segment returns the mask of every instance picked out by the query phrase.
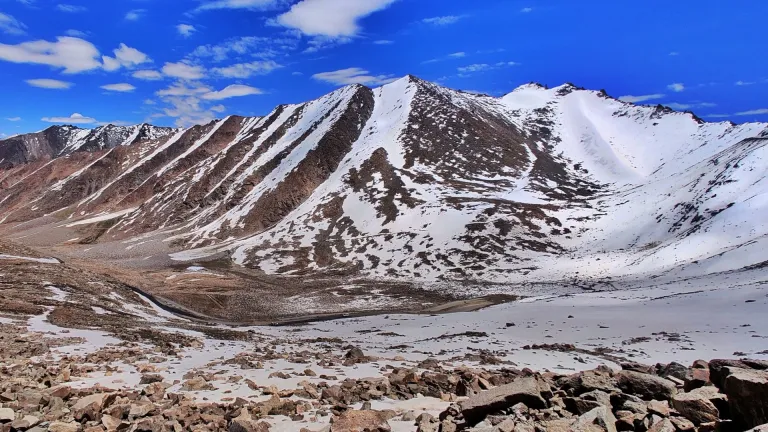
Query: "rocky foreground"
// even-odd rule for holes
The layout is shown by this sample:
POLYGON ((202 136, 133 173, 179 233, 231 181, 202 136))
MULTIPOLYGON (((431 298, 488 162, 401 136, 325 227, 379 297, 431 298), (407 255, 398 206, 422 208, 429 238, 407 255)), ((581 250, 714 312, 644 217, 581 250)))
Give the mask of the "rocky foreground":
MULTIPOLYGON (((376 369, 378 359, 367 355, 359 348, 347 346, 342 353, 314 352, 291 353, 285 360, 297 364, 311 360, 324 368, 350 368, 374 365, 374 378, 339 378, 319 374, 311 369, 274 372, 269 377, 288 380, 302 378, 295 387, 264 385, 245 378, 250 395, 223 397, 215 403, 195 396, 197 391, 217 389, 222 383, 243 380, 242 376, 227 376, 212 369, 189 370, 180 381, 168 382, 159 365, 179 355, 172 343, 164 346, 124 343, 84 354, 51 356, 52 345, 65 345, 73 341, 29 336, 10 324, 0 326, 0 432, 19 431, 89 432, 106 431, 228 431, 236 432, 321 431, 339 432, 384 431, 456 432, 461 431, 503 432, 574 431, 768 431, 768 362, 756 359, 696 361, 690 368, 677 363, 650 365, 623 363, 620 371, 604 366, 568 375, 508 367, 490 355, 479 360, 489 368, 449 365, 431 358, 409 367, 387 365, 376 369), (105 383, 121 372, 114 362, 135 366, 140 375, 137 386, 119 389, 104 387, 98 380, 86 388, 72 383, 100 373, 105 383), (438 401, 441 413, 428 409, 425 400, 438 401)), ((257 349, 226 361, 245 370, 264 368, 259 360, 280 358, 280 347, 268 350, 257 349)))

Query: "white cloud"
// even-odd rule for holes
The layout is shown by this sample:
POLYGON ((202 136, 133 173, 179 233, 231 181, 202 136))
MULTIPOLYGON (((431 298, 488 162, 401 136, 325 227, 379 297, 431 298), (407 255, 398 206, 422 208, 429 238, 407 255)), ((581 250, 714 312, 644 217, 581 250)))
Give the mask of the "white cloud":
POLYGON ((198 83, 193 83, 188 85, 182 82, 176 82, 167 88, 157 91, 156 95, 161 97, 178 96, 194 96, 210 92, 213 89, 198 83))
POLYGON ((741 112, 736 113, 735 115, 740 116, 744 116, 763 115, 768 114, 768 108, 763 108, 765 109, 758 109, 741 112))
POLYGON ((13 122, 17 122, 22 120, 22 118, 20 117, 9 117, 11 118, 6 118, 7 121, 13 122))
POLYGON ((682 103, 678 103, 675 102, 671 103, 665 103, 664 105, 676 110, 687 110, 701 108, 709 108, 717 106, 715 103, 704 102, 682 103))
POLYGON ((667 86, 668 89, 674 92, 681 92, 685 90, 685 88, 684 84, 680 83, 674 83, 667 86))
POLYGON ((755 83, 756 82, 752 82, 742 81, 741 80, 734 83, 736 84, 734 85, 739 86, 745 86, 754 85, 755 83))
POLYGON ((664 98, 666 94, 650 94, 648 95, 634 96, 630 95, 622 96, 617 99, 626 102, 633 103, 637 103, 664 98))
POLYGON ((709 115, 705 115, 705 117, 710 118, 728 118, 734 116, 730 114, 707 114, 709 115))
POLYGON ((56 42, 41 40, 31 41, 13 45, 0 44, 0 59, 16 63, 23 63, 42 64, 64 69, 64 73, 71 74, 96 69, 103 66, 98 60, 99 52, 94 45, 87 41, 78 38, 59 36, 56 42))
POLYGON ((177 24, 176 28, 179 34, 185 37, 190 37, 193 33, 197 31, 195 27, 191 25, 185 24, 177 24))
POLYGON ((457 59, 466 57, 466 53, 464 52, 455 52, 442 57, 435 58, 424 61, 422 64, 427 64, 439 62, 452 59, 457 59))
POLYGON ((7 34, 14 35, 22 35, 26 33, 26 25, 16 19, 12 16, 0 12, 0 31, 7 34))
POLYGON ((233 84, 235 85, 230 85, 219 91, 213 91, 205 94, 201 97, 206 100, 221 100, 236 97, 240 97, 244 96, 261 94, 264 92, 257 88, 245 85, 233 84))
POLYGON ((210 69, 213 73, 219 76, 229 78, 248 78, 254 75, 260 75, 267 74, 274 70, 283 67, 276 62, 269 60, 265 61, 257 61, 246 63, 236 64, 225 67, 210 69))
POLYGON ((143 80, 150 80, 148 81, 157 80, 163 80, 163 74, 158 71, 152 70, 140 70, 133 72, 132 77, 143 80))
POLYGON ((668 54, 670 56, 679 56, 680 54, 680 53, 676 51, 673 51, 668 54))
POLYGON ((323 36, 335 38, 356 36, 360 32, 359 20, 377 11, 383 10, 397 0, 303 0, 291 7, 289 11, 277 17, 277 23, 286 27, 297 29, 306 35, 315 36, 323 36))
POLYGON ((74 84, 70 82, 52 79, 30 79, 25 81, 29 85, 34 87, 50 89, 67 89, 71 88, 74 84))
POLYGON ((60 11, 68 13, 77 13, 84 12, 88 10, 86 7, 77 5, 65 4, 59 4, 55 7, 60 11))
POLYGON ((300 35, 287 36, 271 38, 251 36, 229 39, 217 45, 205 45, 199 46, 191 53, 189 57, 196 58, 210 58, 215 62, 220 62, 232 57, 239 57, 244 56, 262 58, 272 58, 276 56, 281 52, 290 51, 296 49, 300 40, 300 35))
POLYGON ((116 84, 110 84, 101 86, 102 89, 115 92, 131 92, 137 88, 129 83, 118 83, 116 84))
POLYGON ((208 0, 203 2, 200 6, 195 9, 197 11, 221 9, 250 9, 254 10, 267 9, 286 3, 284 0, 208 0))
POLYGON ((210 108, 211 111, 219 113, 224 112, 226 109, 227 108, 223 105, 217 105, 210 108))
POLYGON ((369 75, 369 71, 355 67, 346 69, 328 72, 319 73, 311 76, 317 80, 322 81, 337 85, 361 84, 366 85, 376 85, 385 84, 397 80, 391 75, 369 75))
POLYGON ((437 26, 441 26, 453 24, 457 22, 463 18, 462 16, 457 16, 451 15, 449 16, 440 16, 428 18, 423 19, 422 22, 428 24, 437 26))
POLYGON ((524 7, 526 8, 522 8, 520 12, 523 13, 529 13, 533 11, 533 8, 531 7, 524 7))
POLYGON ((478 64, 472 64, 467 66, 461 67, 457 69, 461 76, 466 76, 473 73, 482 72, 507 67, 516 66, 520 64, 512 61, 507 62, 498 62, 494 64, 488 64, 484 63, 478 64))
POLYGON ((64 32, 67 36, 70 36, 80 38, 84 38, 88 36, 89 35, 85 32, 79 30, 73 29, 69 29, 64 32))
POLYGON ((80 124, 88 124, 97 123, 97 120, 91 117, 86 117, 79 113, 74 113, 68 117, 45 117, 40 120, 50 123, 80 124))
POLYGON ((196 66, 181 62, 176 63, 165 63, 162 69, 163 73, 168 76, 182 79, 193 80, 200 79, 205 76, 205 69, 201 66, 196 66))
POLYGON ((102 60, 104 64, 104 69, 108 71, 113 71, 118 69, 121 67, 131 68, 144 63, 149 63, 153 61, 144 53, 136 49, 129 47, 122 42, 119 47, 113 51, 115 57, 102 56, 102 60))
POLYGON ((125 17, 125 20, 132 21, 136 21, 142 18, 146 11, 145 9, 135 9, 126 13, 125 17))
POLYGON ((373 43, 377 45, 387 45, 394 44, 394 41, 388 40, 377 40, 373 42, 373 43))
POLYGON ((295 76, 301 76, 305 75, 303 73, 298 71, 296 71, 292 72, 292 75, 295 76))
POLYGON ((143 102, 143 104, 148 105, 156 105, 156 102, 153 100, 149 99, 145 99, 143 102))

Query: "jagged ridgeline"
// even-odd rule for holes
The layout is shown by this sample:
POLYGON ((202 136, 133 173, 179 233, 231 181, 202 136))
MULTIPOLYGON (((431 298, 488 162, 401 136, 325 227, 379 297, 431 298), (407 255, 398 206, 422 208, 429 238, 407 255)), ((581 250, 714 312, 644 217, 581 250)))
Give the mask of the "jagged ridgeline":
POLYGON ((375 90, 354 84, 304 104, 282 105, 262 117, 231 117, 186 129, 105 126, 92 130, 64 126, 0 141, 0 220, 6 224, 29 221, 47 215, 74 221, 91 218, 112 222, 91 241, 102 243, 122 241, 151 233, 164 233, 180 259, 197 259, 225 252, 238 263, 276 274, 297 275, 326 272, 419 280, 462 279, 507 282, 536 278, 540 280, 656 274, 673 271, 683 275, 739 269, 768 262, 765 193, 766 124, 706 123, 690 113, 681 113, 659 106, 638 106, 568 84, 550 89, 532 83, 499 98, 456 91, 409 76, 375 90))

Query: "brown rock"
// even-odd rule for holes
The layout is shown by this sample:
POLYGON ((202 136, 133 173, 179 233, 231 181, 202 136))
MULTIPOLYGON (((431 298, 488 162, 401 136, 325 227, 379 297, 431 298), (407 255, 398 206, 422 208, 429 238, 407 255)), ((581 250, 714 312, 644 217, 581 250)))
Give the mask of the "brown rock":
POLYGON ((48 432, 76 432, 80 431, 80 424, 76 423, 67 423, 56 421, 58 422, 52 422, 48 427, 48 432))
POLYGON ((745 428, 751 428, 768 423, 768 371, 752 370, 727 367, 727 377, 725 381, 724 392, 728 398, 731 417, 745 428))
POLYGON ((521 402, 530 408, 539 409, 547 408, 547 404, 541 394, 543 390, 549 391, 548 385, 539 382, 536 378, 531 376, 517 379, 511 383, 482 392, 472 396, 467 400, 459 403, 463 415, 468 425, 473 426, 481 421, 490 413, 511 407, 516 404, 521 402))
POLYGON ((572 431, 577 432, 617 432, 616 425, 617 420, 609 407, 601 406, 585 414, 580 416, 572 426, 572 431))
POLYGON ((331 432, 387 432, 392 431, 387 421, 389 415, 380 411, 366 410, 350 410, 343 413, 339 416, 333 419, 331 426, 331 432))
POLYGON ((13 409, 9 408, 0 408, 0 423, 5 423, 14 421, 16 417, 15 411, 13 409))
POLYGON ((263 422, 257 422, 246 408, 243 408, 240 415, 231 421, 228 428, 228 432, 268 432, 270 427, 269 423, 263 422))
POLYGON ((647 432, 676 432, 675 426, 673 424, 670 419, 664 419, 654 424, 647 432))
POLYGON ((104 414, 101 419, 102 424, 106 429, 108 431, 116 431, 122 423, 120 419, 113 417, 109 415, 104 414))
POLYGON ((669 400, 677 391, 675 384, 668 380, 657 376, 630 371, 622 371, 617 374, 617 385, 623 392, 639 396, 647 400, 669 400))
POLYGON ((713 422, 719 419, 720 414, 717 408, 709 399, 706 393, 694 390, 693 392, 676 394, 672 400, 673 407, 683 416, 692 422, 697 425, 704 423, 713 422))
POLYGON ((558 384, 560 388, 567 391, 575 396, 595 390, 600 390, 604 392, 610 393, 616 390, 616 380, 607 373, 596 371, 586 371, 580 373, 574 374, 559 380, 558 384))
POLYGON ((212 390, 215 388, 210 384, 208 383, 204 377, 198 376, 184 382, 182 386, 182 391, 195 391, 212 390))
POLYGON ((694 424, 689 420, 683 417, 671 417, 670 420, 678 431, 684 432, 687 431, 694 431, 696 428, 694 424))
POLYGON ((709 369, 699 368, 692 368, 686 376, 684 383, 684 391, 690 391, 702 387, 709 385, 711 385, 710 377, 710 373, 709 369))
POLYGON ((101 411, 107 406, 116 398, 116 394, 100 393, 99 393, 81 397, 73 406, 71 409, 75 420, 87 419, 91 421, 100 421, 101 415, 101 411))
POLYGON ((670 409, 668 401, 661 401, 653 400, 647 403, 648 412, 658 415, 662 417, 669 417, 670 413, 670 409))

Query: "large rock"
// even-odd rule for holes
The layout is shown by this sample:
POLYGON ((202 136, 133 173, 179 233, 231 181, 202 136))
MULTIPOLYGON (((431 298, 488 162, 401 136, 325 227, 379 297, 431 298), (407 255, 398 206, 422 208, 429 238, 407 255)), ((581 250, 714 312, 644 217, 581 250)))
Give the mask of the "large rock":
POLYGON ((610 393, 617 390, 616 384, 616 380, 607 373, 599 371, 587 371, 579 373, 573 374, 559 380, 558 385, 561 389, 567 391, 575 396, 596 390, 610 393))
POLYGON ((80 398, 71 409, 75 420, 79 420, 86 419, 92 421, 100 421, 101 417, 101 411, 112 401, 116 398, 117 395, 105 393, 97 393, 80 398))
POLYGON ((243 408, 239 416, 231 420, 231 421, 228 427, 228 432, 268 432, 270 428, 269 424, 265 422, 259 422, 254 419, 246 408, 243 408))
POLYGON ((647 400, 669 400, 677 391, 674 383, 666 379, 657 376, 630 371, 622 371, 617 374, 617 385, 623 392, 639 396, 647 400))
POLYGON ((387 421, 390 415, 384 412, 371 410, 351 410, 343 413, 339 416, 333 419, 331 426, 331 432, 389 432, 391 429, 387 421))
POLYGON ((590 411, 579 417, 573 425, 571 430, 575 432, 617 432, 616 425, 617 420, 609 407, 601 406, 590 411))
POLYGON ((518 403, 522 403, 530 408, 539 409, 547 408, 547 404, 541 393, 549 390, 546 385, 541 383, 534 377, 523 377, 508 384, 475 394, 465 401, 458 403, 464 418, 469 426, 473 426, 483 420, 487 415, 513 406, 518 403))
POLYGON ((0 408, 0 423, 4 423, 11 422, 15 419, 15 413, 13 409, 9 408, 0 408))
POLYGON ((713 384, 722 390, 724 388, 726 379, 728 374, 728 368, 734 368, 764 370, 768 369, 768 362, 747 359, 741 360, 734 360, 718 359, 709 361, 710 379, 713 384))
POLYGON ((749 428, 768 423, 768 371, 734 368, 736 367, 726 367, 727 371, 724 388, 724 392, 728 398, 732 418, 745 428, 749 428))
POLYGON ((48 432, 78 432, 80 429, 80 424, 76 423, 68 423, 58 421, 51 423, 48 427, 48 432))
POLYGON ((688 393, 679 393, 672 397, 672 406, 683 416, 692 422, 696 425, 704 423, 713 422, 718 420, 720 416, 719 410, 710 400, 706 392, 694 390, 688 393))

